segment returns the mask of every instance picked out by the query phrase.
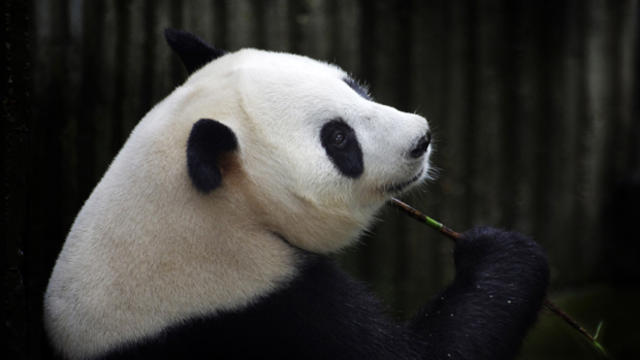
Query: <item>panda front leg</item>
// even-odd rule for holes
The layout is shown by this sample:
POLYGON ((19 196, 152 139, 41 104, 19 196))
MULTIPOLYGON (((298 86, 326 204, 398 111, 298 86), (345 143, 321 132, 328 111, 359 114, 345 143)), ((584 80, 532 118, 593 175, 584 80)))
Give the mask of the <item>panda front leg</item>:
POLYGON ((535 241, 520 234, 491 228, 476 228, 467 232, 457 241, 454 255, 456 270, 456 277, 452 284, 416 315, 409 327, 425 340, 425 348, 421 351, 429 359, 469 359, 480 360, 487 359, 498 360, 515 358, 525 335, 534 322, 541 307, 548 286, 549 272, 546 256, 541 248, 535 241))

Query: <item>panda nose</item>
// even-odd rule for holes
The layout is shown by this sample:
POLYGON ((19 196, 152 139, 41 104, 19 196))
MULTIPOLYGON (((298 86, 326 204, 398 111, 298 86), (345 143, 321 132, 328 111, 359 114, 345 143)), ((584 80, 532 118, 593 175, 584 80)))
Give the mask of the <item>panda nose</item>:
POLYGON ((426 131, 428 132, 418 140, 415 146, 410 152, 409 154, 411 158, 416 159, 421 157, 427 150, 430 144, 431 140, 431 135, 430 131, 426 131))

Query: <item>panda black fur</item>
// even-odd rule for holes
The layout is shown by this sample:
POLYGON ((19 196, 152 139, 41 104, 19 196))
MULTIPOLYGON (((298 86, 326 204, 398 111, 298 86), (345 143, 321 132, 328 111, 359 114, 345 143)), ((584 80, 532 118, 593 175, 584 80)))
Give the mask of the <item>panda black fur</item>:
POLYGON ((339 68, 296 55, 247 50, 227 54, 212 48, 190 34, 169 29, 166 38, 193 75, 142 119, 76 218, 52 274, 45 298, 45 324, 52 343, 64 358, 76 359, 206 358, 403 359, 512 359, 541 306, 549 279, 545 255, 536 243, 520 234, 479 227, 464 234, 455 249, 456 280, 405 325, 387 317, 383 305, 360 284, 338 269, 326 254, 351 244, 387 199, 427 177, 430 135, 425 119, 375 103, 339 68))

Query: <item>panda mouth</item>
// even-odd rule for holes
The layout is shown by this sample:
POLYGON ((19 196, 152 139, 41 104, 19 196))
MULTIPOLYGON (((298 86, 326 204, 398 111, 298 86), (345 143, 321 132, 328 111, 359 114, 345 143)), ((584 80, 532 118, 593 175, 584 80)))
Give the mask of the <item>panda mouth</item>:
POLYGON ((383 190, 385 193, 394 194, 398 193, 405 189, 419 179, 423 173, 424 169, 421 169, 417 174, 410 179, 406 181, 399 183, 393 183, 385 186, 383 190))

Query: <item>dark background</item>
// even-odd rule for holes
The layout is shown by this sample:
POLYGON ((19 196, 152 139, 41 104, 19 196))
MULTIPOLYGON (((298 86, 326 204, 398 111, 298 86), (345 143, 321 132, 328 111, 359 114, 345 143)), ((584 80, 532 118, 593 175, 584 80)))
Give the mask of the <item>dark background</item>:
MULTIPOLYGON (((3 226, 3 326, 9 359, 35 359, 51 357, 41 325, 42 297, 49 275, 73 218, 139 119, 187 76, 164 42, 161 31, 167 26, 190 30, 219 47, 230 50, 253 47, 298 53, 336 63, 369 84, 377 101, 427 116, 435 133, 435 164, 440 170, 440 177, 405 199, 459 231, 481 224, 511 228, 534 236, 547 249, 552 267, 551 297, 592 331, 600 320, 604 321, 602 341, 616 359, 637 357, 640 349, 640 237, 635 227, 640 220, 640 144, 639 5, 637 0, 499 1, 421 1, 295 0, 169 1, 8 0, 3 2, 3 226)), ((453 277, 450 242, 391 208, 383 210, 379 224, 355 247, 337 257, 352 274, 368 282, 387 301, 399 318, 407 317, 453 277)), ((596 359, 596 351, 558 319, 544 312, 525 345, 520 359, 596 359)))

